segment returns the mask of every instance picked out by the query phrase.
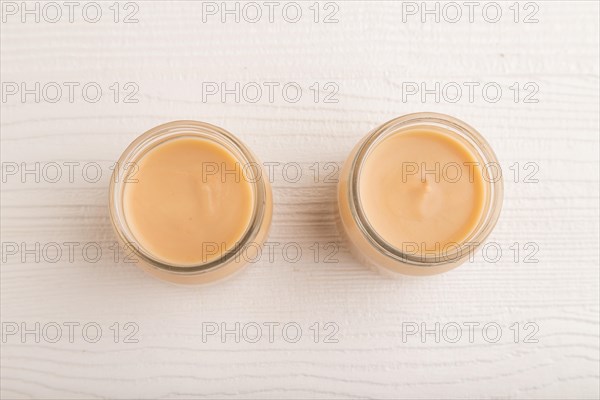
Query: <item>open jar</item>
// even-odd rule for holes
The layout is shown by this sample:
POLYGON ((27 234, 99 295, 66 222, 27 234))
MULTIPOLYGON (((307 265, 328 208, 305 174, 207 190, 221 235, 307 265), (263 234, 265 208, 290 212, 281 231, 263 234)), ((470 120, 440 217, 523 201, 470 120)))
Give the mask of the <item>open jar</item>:
POLYGON ((109 193, 109 204, 111 221, 120 243, 126 251, 126 257, 154 276, 171 282, 186 284, 211 282, 227 277, 240 270, 249 260, 253 260, 267 237, 272 217, 272 197, 270 185, 258 160, 244 144, 230 133, 216 126, 196 121, 174 121, 153 128, 134 140, 121 156, 112 176, 109 193))
POLYGON ((445 272, 465 262, 485 240, 493 229, 499 217, 503 198, 503 186, 501 169, 494 152, 486 141, 473 127, 451 116, 434 113, 415 113, 396 118, 374 129, 356 145, 341 170, 338 188, 339 228, 354 255, 364 263, 387 274, 428 275, 445 272))

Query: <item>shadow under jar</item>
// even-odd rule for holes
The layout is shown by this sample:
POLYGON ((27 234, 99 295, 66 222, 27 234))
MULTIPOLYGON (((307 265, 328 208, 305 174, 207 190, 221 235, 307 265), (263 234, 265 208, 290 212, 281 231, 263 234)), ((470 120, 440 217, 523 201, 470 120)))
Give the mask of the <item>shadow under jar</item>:
POLYGON ((112 224, 121 244, 126 250, 127 258, 154 276, 174 283, 189 284, 209 283, 227 277, 240 270, 248 261, 256 259, 268 234, 272 216, 272 195, 270 185, 258 160, 243 143, 230 133, 219 127, 196 121, 174 121, 156 127, 146 132, 129 145, 120 158, 110 183, 109 205, 112 224))
POLYGON ((376 128, 356 145, 342 168, 338 188, 339 228, 354 256, 364 263, 388 275, 431 275, 445 272, 465 262, 486 239, 493 229, 499 217, 503 196, 502 174, 495 154, 483 137, 471 126, 448 115, 424 112, 406 115, 392 120, 376 128))

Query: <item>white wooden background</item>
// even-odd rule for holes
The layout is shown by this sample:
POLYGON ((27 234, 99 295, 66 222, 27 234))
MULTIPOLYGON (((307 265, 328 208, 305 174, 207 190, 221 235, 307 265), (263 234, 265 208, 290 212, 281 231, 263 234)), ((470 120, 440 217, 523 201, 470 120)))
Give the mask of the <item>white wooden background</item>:
POLYGON ((11 15, 1 26, 1 79, 3 83, 96 82, 105 90, 101 101, 89 104, 77 92, 73 104, 63 98, 56 104, 11 96, 1 104, 1 154, 4 172, 10 163, 45 166, 49 162, 98 162, 104 171, 99 183, 87 183, 76 168, 74 182, 35 182, 34 177, 7 176, 0 192, 2 244, 100 243, 104 252, 99 263, 86 262, 78 250, 72 263, 65 253, 56 264, 4 251, 1 272, 1 317, 3 324, 99 323, 104 331, 99 343, 87 343, 77 329, 72 344, 64 336, 56 343, 13 334, 1 344, 1 398, 599 398, 599 8, 597 2, 538 2, 537 24, 515 23, 507 2, 500 23, 488 23, 476 12, 474 23, 422 22, 416 16, 403 23, 401 3, 336 2, 338 24, 314 23, 310 3, 302 3, 303 19, 292 25, 276 13, 274 22, 220 22, 217 15, 203 24, 201 2, 138 2, 137 24, 114 23, 106 2, 101 22, 88 24, 76 11, 74 23, 23 22, 11 15), (355 143, 372 128, 396 116, 422 110, 450 113, 476 126, 491 143, 502 162, 506 179, 505 207, 491 239, 501 245, 504 256, 494 265, 478 255, 474 262, 441 276, 388 280, 355 262, 342 243, 335 263, 314 262, 310 245, 340 241, 335 226, 335 183, 312 180, 311 164, 342 161, 355 143), (281 253, 250 266, 238 277, 210 287, 178 287, 153 279, 132 265, 112 262, 110 246, 115 239, 108 219, 107 194, 109 167, 133 138, 155 125, 177 119, 196 119, 220 125, 241 137, 264 162, 300 163, 304 174, 298 183, 285 181, 277 168, 273 186, 275 207, 270 242, 300 243, 304 257, 297 263, 286 262, 281 253), (201 100, 202 82, 298 82, 304 89, 302 100, 294 104, 282 100, 280 91, 274 102, 201 100), (496 103, 463 98, 455 103, 402 97, 402 82, 454 82, 501 83, 504 97, 496 103), (273 343, 210 339, 202 343, 202 323, 297 322, 304 330, 299 343, 289 343, 278 332, 273 343), (415 336, 402 340, 402 327, 411 322, 421 324, 479 322, 473 343, 464 335, 458 343, 415 336), (115 103, 108 87, 115 82, 138 84, 137 104, 115 103), (533 82, 539 86, 538 103, 514 103, 509 85, 533 82), (309 328, 314 322, 338 324, 337 343, 314 343, 309 328), (338 103, 315 103, 308 86, 333 82, 339 86, 338 103), (539 164, 538 183, 515 182, 509 167, 516 162, 539 164), (113 343, 111 324, 137 323, 137 343, 113 343), (538 243, 537 263, 514 262, 511 244, 538 243), (514 342, 511 327, 515 323, 537 323, 536 343, 514 342), (494 321, 504 329, 498 344, 482 340, 481 325, 494 321))

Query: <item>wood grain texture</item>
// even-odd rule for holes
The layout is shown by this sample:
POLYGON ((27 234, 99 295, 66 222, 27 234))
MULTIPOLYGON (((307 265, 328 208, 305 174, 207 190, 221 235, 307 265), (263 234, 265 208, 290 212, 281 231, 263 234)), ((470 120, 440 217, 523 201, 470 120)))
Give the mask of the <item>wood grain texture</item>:
POLYGON ((55 162, 99 163, 103 174, 97 183, 87 182, 76 168, 73 182, 63 179, 56 183, 7 176, 1 191, 2 266, 0 270, 0 306, 2 323, 98 323, 103 329, 101 341, 88 344, 77 330, 73 344, 64 338, 55 343, 10 335, 1 345, 1 398, 599 398, 599 317, 599 11, 598 2, 538 2, 537 24, 513 23, 508 3, 502 3, 503 19, 494 25, 478 17, 473 23, 421 22, 416 16, 403 23, 401 2, 338 2, 337 24, 313 23, 309 2, 301 4, 305 17, 293 25, 279 17, 272 23, 202 21, 202 2, 138 2, 137 24, 111 23, 109 3, 101 3, 106 17, 94 25, 76 17, 75 23, 23 23, 12 17, 1 24, 1 82, 97 82, 104 90, 101 101, 92 104, 77 96, 74 102, 20 101, 14 96, 1 103, 1 155, 4 173, 9 164, 33 168, 55 162), (289 262, 280 251, 249 266, 239 277, 208 287, 177 287, 155 280, 132 265, 112 260, 113 235, 106 208, 110 167, 133 138, 155 125, 177 119, 196 119, 222 126, 244 140, 264 162, 299 163, 303 174, 298 183, 283 178, 280 166, 273 177, 275 209, 270 242, 298 243, 304 254, 298 262, 289 262), (490 141, 506 173, 503 215, 490 239, 501 247, 504 255, 497 263, 488 263, 479 252, 474 261, 442 276, 388 280, 356 262, 340 239, 335 226, 335 183, 323 180, 325 162, 341 164, 354 144, 372 128, 400 114, 427 110, 451 114, 472 124, 490 141), (202 102, 202 83, 296 82, 304 89, 301 100, 293 104, 282 99, 254 103, 214 97, 202 102), (403 100, 403 83, 496 82, 504 91, 497 103, 486 102, 479 93, 472 103, 464 97, 457 103, 413 96, 403 100), (264 338, 257 343, 215 336, 203 343, 202 326, 206 323, 298 323, 304 332, 299 342, 290 344, 278 330, 272 344, 264 338), (87 262, 79 251, 54 263, 7 253, 6 243, 33 246, 37 243, 98 243, 104 253, 98 263, 87 262), (402 337, 409 324, 460 324, 463 337, 457 344, 431 335, 402 337), (137 104, 115 103, 109 88, 114 82, 138 84, 137 104), (310 87, 316 82, 338 84, 337 103, 315 103, 310 87), (537 103, 515 102, 510 87, 516 82, 538 84, 537 103), (514 182, 511 165, 538 164, 537 183, 514 182), (315 343, 311 327, 316 322, 338 324, 337 343, 324 343, 325 330, 315 343), (482 325, 493 322, 501 326, 503 335, 496 344, 482 339, 482 325), (138 324, 137 343, 123 343, 124 323, 138 324), (537 263, 523 263, 525 243, 538 244, 537 263), (327 243, 338 243, 337 262, 323 263, 327 243), (538 325, 537 343, 525 343, 527 321, 538 325), (479 322, 472 344, 464 323, 479 322), (121 328, 117 344, 109 327, 117 321, 121 328), (511 247, 516 241, 522 250, 515 264, 511 247), (317 161, 322 174, 316 183, 311 167, 317 161), (322 248, 316 263, 311 248, 316 242, 322 248), (515 344, 513 326, 520 323, 520 338, 515 344))

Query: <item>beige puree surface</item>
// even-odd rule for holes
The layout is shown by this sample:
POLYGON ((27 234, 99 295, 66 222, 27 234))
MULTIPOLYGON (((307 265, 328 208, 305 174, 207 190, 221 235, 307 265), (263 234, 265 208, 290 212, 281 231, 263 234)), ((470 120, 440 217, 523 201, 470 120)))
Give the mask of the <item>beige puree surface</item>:
POLYGON ((476 227, 481 217, 485 198, 485 187, 482 174, 482 167, 467 146, 445 133, 427 129, 414 129, 393 134, 384 139, 367 155, 359 176, 359 194, 365 216, 375 231, 388 243, 401 250, 410 249, 418 253, 433 252, 453 243, 461 243, 476 227))
POLYGON ((125 219, 140 246, 160 261, 177 265, 197 265, 212 261, 235 246, 243 236, 251 220, 254 203, 252 184, 244 178, 243 167, 233 154, 220 144, 201 138, 182 137, 169 140, 148 151, 137 163, 137 172, 128 180, 133 182, 125 183, 124 200, 125 219))

